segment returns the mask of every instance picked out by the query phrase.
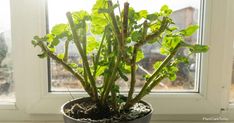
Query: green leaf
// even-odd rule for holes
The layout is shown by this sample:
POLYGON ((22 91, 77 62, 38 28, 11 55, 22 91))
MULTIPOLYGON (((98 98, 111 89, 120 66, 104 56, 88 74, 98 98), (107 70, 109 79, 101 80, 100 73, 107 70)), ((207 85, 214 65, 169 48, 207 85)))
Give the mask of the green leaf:
POLYGON ((125 75, 121 69, 118 69, 119 74, 120 76, 124 81, 128 81, 128 77, 125 75))
POLYGON ((113 11, 114 11, 114 9, 118 7, 118 4, 113 5, 111 8, 105 8, 107 9, 100 8, 98 11, 98 13, 109 13, 113 11))
POLYGON ((54 38, 54 39, 51 43, 51 45, 56 46, 60 43, 60 40, 58 38, 54 38))
POLYGON ((190 36, 194 34, 197 30, 199 27, 198 25, 191 25, 186 28, 187 29, 181 30, 182 35, 186 36, 190 36))
POLYGON ((93 15, 92 17, 91 32, 95 34, 102 34, 103 33, 108 22, 105 18, 106 17, 102 17, 101 15, 93 15))
POLYGON ((56 49, 53 47, 48 47, 49 51, 53 53, 54 53, 56 49))
POLYGON ((53 34, 47 34, 46 36, 47 38, 47 42, 49 43, 53 43, 51 42, 55 39, 55 35, 53 34))
POLYGON ((144 57, 144 54, 142 50, 139 50, 137 54, 136 61, 137 62, 141 61, 144 57))
POLYGON ((162 15, 163 16, 169 16, 172 12, 171 8, 170 10, 169 7, 167 5, 163 5, 160 10, 160 12, 162 15))
POLYGON ((142 39, 142 35, 140 31, 134 31, 133 33, 132 31, 131 37, 132 41, 135 41, 136 42, 142 39))
POLYGON ((209 48, 208 46, 204 45, 194 44, 196 45, 193 45, 190 49, 191 52, 194 53, 198 53, 207 52, 209 48))
POLYGON ((175 61, 176 63, 177 64, 182 63, 189 64, 189 59, 187 57, 183 56, 178 56, 175 61))
POLYGON ((109 9, 100 9, 99 8, 98 13, 110 13, 109 9))
POLYGON ((162 46, 160 50, 161 53, 167 55, 172 51, 173 51, 178 44, 183 41, 183 38, 181 36, 177 35, 168 35, 170 36, 166 36, 163 38, 162 45, 162 46))
POLYGON ((103 74, 107 68, 107 66, 100 66, 97 70, 96 75, 99 76, 103 74))
POLYGON ((131 71, 131 66, 126 64, 124 66, 124 72, 126 73, 130 73, 131 71))
POLYGON ((140 18, 147 18, 148 13, 147 10, 141 10, 139 13, 140 18))
POLYGON ((120 93, 120 89, 119 85, 115 85, 117 84, 113 85, 113 86, 112 90, 117 93, 120 93))
POLYGON ((98 13, 99 9, 103 8, 107 8, 107 5, 106 0, 96 0, 96 3, 93 5, 92 9, 92 13, 98 13))
POLYGON ((156 62, 155 62, 153 66, 155 68, 153 69, 158 69, 159 67, 162 63, 162 61, 158 61, 156 62))
POLYGON ((78 68, 78 65, 75 63, 71 63, 68 65, 74 69, 78 68))
POLYGON ((88 12, 83 10, 79 10, 81 11, 73 12, 72 15, 73 19, 74 17, 74 22, 77 23, 78 23, 83 20, 90 20, 91 18, 88 12))
POLYGON ((97 34, 102 34, 104 31, 105 27, 108 23, 108 21, 105 17, 105 14, 99 13, 99 9, 105 9, 107 8, 107 4, 105 0, 96 0, 96 2, 93 7, 92 10, 91 19, 92 17, 91 31, 92 33, 97 34))
POLYGON ((60 53, 62 54, 58 54, 57 57, 62 60, 64 57, 64 53, 60 53))
POLYGON ((151 21, 154 21, 158 19, 158 15, 156 14, 149 14, 149 16, 148 14, 146 18, 151 21))
POLYGON ((38 45, 38 41, 36 40, 32 40, 31 43, 32 43, 34 47, 38 45))
POLYGON ((55 35, 62 35, 60 34, 64 33, 65 29, 66 31, 68 26, 67 24, 58 24, 56 25, 52 28, 51 33, 55 35))
POLYGON ((130 6, 128 13, 128 17, 130 20, 134 20, 134 17, 136 13, 134 9, 131 7, 130 6))
POLYGON ((91 36, 87 38, 87 49, 86 47, 87 53, 88 53, 92 52, 94 49, 98 49, 99 44, 100 43, 96 41, 95 37, 91 36))
POLYGON ((170 74, 168 78, 172 81, 175 81, 177 77, 178 76, 174 73, 172 74, 170 74))
POLYGON ((168 69, 170 73, 174 73, 179 71, 178 66, 177 68, 174 64, 172 67, 171 65, 168 69))
POLYGON ((166 5, 163 5, 160 10, 161 11, 166 11, 170 8, 166 5))
POLYGON ((160 48, 160 53, 164 55, 169 55, 170 53, 170 52, 167 48, 163 47, 160 48))
POLYGON ((145 78, 146 82, 151 76, 148 74, 144 75, 143 74, 143 78, 145 78))
POLYGON ((44 58, 48 56, 47 55, 44 51, 43 53, 36 55, 40 58, 44 58))
POLYGON ((161 26, 161 22, 156 22, 158 23, 153 24, 150 26, 150 30, 153 32, 155 32, 159 30, 161 26))

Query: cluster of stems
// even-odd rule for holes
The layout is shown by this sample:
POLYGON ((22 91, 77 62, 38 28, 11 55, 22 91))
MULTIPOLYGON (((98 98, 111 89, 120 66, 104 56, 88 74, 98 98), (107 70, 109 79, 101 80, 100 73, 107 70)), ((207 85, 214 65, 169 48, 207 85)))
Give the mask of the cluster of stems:
MULTIPOLYGON (((85 90, 92 99, 100 104, 105 105, 111 93, 111 99, 113 103, 113 107, 117 108, 116 100, 117 96, 116 92, 112 89, 115 84, 118 72, 118 68, 121 62, 125 62, 127 64, 131 66, 131 73, 130 86, 126 102, 123 109, 128 109, 136 103, 138 102, 154 88, 165 76, 159 74, 162 69, 167 65, 168 65, 175 54, 180 47, 180 43, 174 49, 164 60, 161 64, 152 74, 146 81, 143 86, 139 93, 134 96, 134 91, 136 80, 136 65, 137 67, 136 58, 139 50, 141 50, 141 46, 152 40, 157 38, 166 30, 169 25, 168 19, 164 18, 162 19, 161 26, 158 30, 149 34, 147 33, 148 25, 147 20, 143 24, 143 28, 142 39, 132 46, 133 48, 131 55, 127 54, 126 47, 126 41, 129 36, 128 27, 129 19, 128 21, 129 15, 129 3, 126 2, 124 5, 123 13, 121 17, 121 25, 118 24, 116 16, 113 9, 108 14, 109 19, 113 34, 117 42, 108 45, 117 44, 114 48, 116 55, 115 53, 114 59, 110 60, 111 62, 109 67, 110 73, 105 73, 103 82, 102 91, 99 92, 96 83, 96 79, 95 81, 96 76, 97 66, 94 67, 94 72, 92 72, 88 60, 86 49, 86 45, 87 41, 86 36, 86 27, 85 20, 83 21, 84 25, 82 30, 83 32, 82 38, 77 34, 77 30, 71 13, 69 12, 66 14, 72 34, 73 40, 76 47, 81 57, 83 66, 83 74, 81 74, 75 70, 67 63, 68 59, 68 49, 69 41, 66 41, 65 46, 65 54, 63 59, 58 58, 56 55, 51 52, 43 42, 39 42, 39 45, 44 52, 51 58, 64 66, 64 68, 72 73, 81 83, 85 90)), ((97 64, 99 61, 100 53, 104 43, 104 40, 110 40, 106 35, 107 29, 105 29, 102 40, 94 60, 97 64)), ((112 8, 113 6, 111 1, 108 1, 108 8, 112 8)))

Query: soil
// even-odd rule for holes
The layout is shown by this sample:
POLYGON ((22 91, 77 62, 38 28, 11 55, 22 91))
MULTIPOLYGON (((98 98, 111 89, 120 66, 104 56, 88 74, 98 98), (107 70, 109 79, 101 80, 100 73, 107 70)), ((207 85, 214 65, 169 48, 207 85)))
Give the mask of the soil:
POLYGON ((68 108, 65 107, 65 114, 75 119, 78 119, 86 121, 101 120, 110 119, 112 122, 129 121, 142 117, 143 117, 151 112, 151 110, 150 106, 142 102, 137 103, 127 111, 115 112, 112 107, 107 104, 104 107, 94 102, 89 99, 83 102, 77 103, 75 103, 68 108))

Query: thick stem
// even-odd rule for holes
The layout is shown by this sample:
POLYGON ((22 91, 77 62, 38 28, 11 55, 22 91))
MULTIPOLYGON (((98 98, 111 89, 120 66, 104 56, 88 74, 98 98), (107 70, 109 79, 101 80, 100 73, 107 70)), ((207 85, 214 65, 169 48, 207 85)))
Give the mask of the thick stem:
POLYGON ((168 55, 157 69, 156 72, 155 70, 151 77, 147 80, 146 85, 148 85, 161 71, 170 61, 174 56, 178 50, 180 46, 180 42, 179 45, 178 43, 174 50, 169 54, 171 55, 168 55))
POLYGON ((131 74, 130 89, 128 94, 128 98, 127 101, 130 101, 132 98, 134 91, 136 80, 136 59, 138 50, 135 46, 134 49, 131 62, 131 74))
POLYGON ((72 16, 70 12, 69 12, 65 15, 67 15, 67 18, 69 22, 70 28, 71 28, 74 41, 75 44, 80 54, 85 68, 89 79, 93 90, 93 94, 95 99, 98 100, 98 95, 97 90, 96 83, 93 76, 92 76, 88 61, 87 57, 82 48, 77 34, 74 22, 72 16))
MULTIPOLYGON (((117 39, 118 41, 118 45, 121 47, 119 47, 122 54, 124 51, 124 42, 121 37, 121 33, 119 28, 118 25, 115 15, 114 10, 111 10, 111 12, 109 12, 109 15, 112 21, 113 29, 117 39)), ((108 1, 108 7, 111 8, 113 7, 113 5, 112 1, 108 1)))
POLYGON ((128 109, 133 106, 133 105, 141 100, 144 96, 150 92, 151 92, 152 89, 161 82, 161 80, 165 78, 165 76, 161 76, 159 77, 155 80, 151 83, 153 84, 149 84, 151 85, 147 88, 145 89, 149 92, 147 93, 137 95, 134 99, 133 99, 127 102, 125 106, 124 104, 124 109, 128 109))
POLYGON ((71 41, 67 40, 65 42, 65 49, 63 61, 66 62, 67 62, 68 58, 68 54, 69 42, 71 41))
POLYGON ((145 40, 147 35, 148 28, 148 24, 146 19, 143 24, 143 29, 142 34, 143 40, 145 40))
POLYGON ((116 92, 112 89, 111 92, 111 98, 113 107, 116 112, 118 111, 118 105, 116 100, 117 100, 116 92))
MULTIPOLYGON (((84 19, 82 21, 83 24, 82 29, 82 37, 83 35, 82 40, 81 44, 82 43, 83 50, 85 57, 87 57, 86 44, 87 44, 86 33, 86 23, 84 19)), ((83 68, 84 72, 84 78, 87 83, 88 83, 87 72, 86 68, 85 67, 83 68)), ((84 65, 85 66, 84 62, 83 63, 83 67, 84 65)))
MULTIPOLYGON (((114 64, 114 67, 113 67, 111 75, 109 76, 108 77, 105 83, 104 84, 104 88, 103 93, 101 97, 101 101, 103 105, 104 104, 111 90, 111 88, 114 84, 115 83, 115 79, 117 72, 118 67, 121 59, 121 54, 122 53, 123 49, 124 44, 122 40, 120 30, 118 26, 116 18, 113 10, 109 12, 109 15, 112 21, 113 29, 114 33, 116 36, 116 38, 117 42, 116 42, 118 46, 115 48, 116 47, 112 47, 117 50, 114 51, 117 51, 117 59, 114 64), (119 50, 117 49, 120 49, 120 51, 119 50), (119 52, 120 52, 121 52, 120 54, 119 52)), ((111 8, 113 7, 112 1, 108 1, 108 7, 111 8)))
POLYGON ((129 7, 129 3, 127 2, 125 2, 124 5, 123 19, 122 28, 122 41, 121 50, 123 54, 123 59, 124 57, 123 61, 124 59, 127 63, 132 64, 130 63, 131 61, 131 60, 128 56, 126 51, 124 50, 126 49, 125 46, 126 39, 128 36, 128 19, 129 7))

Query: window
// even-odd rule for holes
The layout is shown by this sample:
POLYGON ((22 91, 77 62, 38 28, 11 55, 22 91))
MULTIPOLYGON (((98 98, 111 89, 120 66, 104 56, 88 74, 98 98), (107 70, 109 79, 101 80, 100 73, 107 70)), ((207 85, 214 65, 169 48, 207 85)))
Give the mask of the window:
POLYGON ((0 1, 0 102, 13 102, 15 101, 14 90, 14 84, 12 76, 13 75, 13 71, 12 66, 13 68, 12 59, 12 52, 11 54, 12 48, 11 36, 10 17, 10 1, 8 0, 3 0, 5 1, 0 1))
MULTIPOLYGON (((233 50, 233 36, 234 28, 232 23, 234 22, 234 0, 204 0, 204 3, 198 13, 203 13, 204 20, 198 22, 202 27, 202 31, 199 37, 201 37, 205 44, 209 44, 210 48, 209 52, 201 56, 201 63, 199 68, 200 74, 199 92, 195 93, 153 93, 144 98, 146 100, 152 104, 155 110, 152 120, 161 120, 155 122, 167 122, 176 120, 184 122, 188 121, 201 121, 204 116, 215 114, 215 116, 222 116, 226 117, 230 120, 233 120, 234 108, 233 104, 229 105, 229 97, 230 91, 233 50)), ((63 103, 71 99, 69 92, 58 92, 59 88, 55 88, 56 92, 48 92, 48 79, 47 60, 41 60, 35 55, 41 51, 32 47, 30 41, 34 35, 42 35, 46 34, 46 0, 17 0, 0 0, 0 10, 7 6, 2 2, 10 1, 11 21, 11 34, 12 48, 12 61, 13 63, 16 100, 14 104, 17 108, 2 104, 0 102, 0 114, 6 114, 4 115, 0 115, 0 122, 24 122, 28 121, 37 122, 62 122, 62 118, 59 113, 60 107, 63 103)), ((66 4, 60 5, 61 0, 48 0, 48 7, 52 3, 56 1, 56 5, 60 6, 60 10, 66 8, 66 10, 76 10, 79 8, 84 7, 84 3, 88 2, 92 2, 95 0, 84 0, 86 2, 79 2, 83 0, 73 0, 80 3, 69 5, 71 0, 66 0, 66 4)), ((66 21, 65 14, 58 12, 54 12, 59 19, 64 18, 60 20, 54 19, 54 22, 49 19, 49 28, 54 23, 58 23, 66 21)), ((81 97, 86 95, 79 92, 72 92, 73 97, 81 97)), ((2 21, 9 16, 0 17, 0 28, 2 25, 2 21)), ((167 1, 165 0, 148 0, 151 1, 167 1)), ((49 14, 53 10, 48 10, 49 14)), ((4 13, 8 12, 4 10, 4 13)))
MULTIPOLYGON (((169 0, 159 1, 152 1, 136 2, 132 0, 129 0, 130 6, 134 7, 137 11, 146 9, 150 13, 157 11, 159 11, 162 5, 167 4, 170 8, 174 10, 171 16, 174 21, 178 27, 182 29, 190 25, 195 24, 199 24, 202 30, 201 13, 202 5, 202 0, 179 0, 175 1, 169 0)), ((194 55, 189 57, 190 63, 189 65, 184 64, 180 64, 180 71, 177 75, 177 79, 173 81, 167 80, 169 79, 164 79, 158 87, 157 86, 155 91, 159 90, 167 92, 198 92, 199 86, 199 71, 200 61, 199 56, 194 55)), ((65 13, 68 11, 75 11, 83 9, 87 11, 91 10, 92 6, 95 2, 95 0, 86 1, 82 2, 74 0, 64 0, 58 1, 52 0, 48 0, 48 19, 49 31, 55 24, 62 23, 67 23, 65 13), (66 3, 67 7, 63 7, 66 3)), ((62 66, 51 60, 50 66, 49 79, 50 91, 67 91, 68 88, 75 90, 81 87, 80 83, 68 72, 64 70, 62 66)), ((160 44, 158 43, 153 44, 145 45, 142 49, 144 53, 145 58, 139 62, 139 67, 137 71, 137 80, 136 87, 142 87, 144 82, 143 76, 146 72, 153 73, 153 64, 157 61, 161 60, 165 58, 165 56, 159 54, 159 50, 160 44)), ((198 31, 197 33, 190 37, 185 39, 188 43, 201 43, 200 34, 198 31)), ((78 59, 77 51, 75 47, 70 46, 71 48, 70 52, 73 59, 78 59)), ((128 82, 121 80, 117 83, 126 90, 128 86, 128 82)), ((182 50, 177 54, 188 56, 188 51, 182 50)), ((63 48, 61 45, 57 47, 57 53, 63 53, 63 48)), ((124 2, 120 0, 120 6, 124 2)))

